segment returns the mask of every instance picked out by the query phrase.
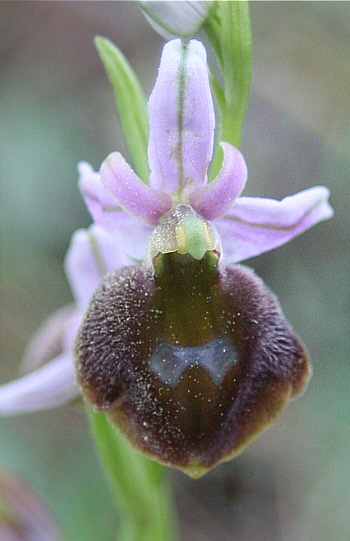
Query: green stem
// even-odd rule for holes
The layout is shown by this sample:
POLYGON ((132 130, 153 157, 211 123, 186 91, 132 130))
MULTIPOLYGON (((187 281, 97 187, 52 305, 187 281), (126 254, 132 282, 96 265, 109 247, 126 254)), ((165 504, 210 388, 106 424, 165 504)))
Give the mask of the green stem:
MULTIPOLYGON (((213 18, 205 23, 204 28, 216 54, 223 78, 222 86, 212 75, 211 80, 212 89, 220 114, 220 131, 218 140, 226 141, 237 147, 240 147, 242 129, 248 100, 251 76, 252 43, 248 1, 220 1, 213 18)), ((211 178, 215 177, 220 168, 222 160, 222 153, 221 148, 217 146, 212 164, 211 173, 211 178)))
POLYGON ((89 406, 88 414, 94 439, 105 474, 108 480, 120 514, 120 522, 118 540, 123 541, 176 541, 177 537, 174 518, 172 497, 165 476, 165 468, 157 463, 146 458, 132 448, 123 437, 118 434, 108 420, 104 413, 95 413, 89 406))

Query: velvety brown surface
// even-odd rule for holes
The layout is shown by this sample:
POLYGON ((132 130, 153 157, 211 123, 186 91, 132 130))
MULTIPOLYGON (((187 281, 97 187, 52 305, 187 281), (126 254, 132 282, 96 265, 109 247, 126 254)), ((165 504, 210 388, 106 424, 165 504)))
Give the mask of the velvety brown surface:
POLYGON ((209 252, 200 262, 189 256, 175 253, 163 255, 162 275, 154 276, 152 270, 141 267, 129 267, 109 274, 94 296, 77 340, 78 379, 87 400, 100 410, 107 410, 111 420, 136 446, 165 463, 175 465, 196 475, 238 452, 265 427, 272 423, 291 397, 299 394, 304 387, 310 371, 306 352, 283 315, 276 298, 251 270, 243 266, 223 266, 216 270, 211 266, 209 252))
MULTIPOLYGON (((349 219, 350 4, 346 2, 250 2, 253 37, 253 75, 248 111, 244 126, 241 149, 248 164, 249 178, 244 195, 280 198, 319 183, 331 188, 335 216, 284 246, 248 262, 277 294, 286 316, 309 349, 315 373, 305 394, 288 408, 277 422, 234 460, 216 468, 196 482, 176 470, 168 470, 169 483, 174 489, 182 541, 298 541, 343 541, 350 538, 350 480, 349 457, 350 440, 349 285, 349 219)), ((117 150, 129 159, 118 121, 113 94, 92 42, 96 33, 112 39, 124 53, 139 77, 148 96, 156 78, 163 40, 149 27, 136 2, 0 2, 1 18, 1 220, 1 376, 3 383, 17 377, 23 350, 42 322, 55 310, 73 300, 64 276, 62 260, 74 230, 92 223, 77 189, 76 162, 86 159, 97 169, 110 151, 117 150)), ((97 462, 83 408, 67 406, 56 410, 0 421, 1 464, 25 474, 61 520, 67 538, 73 541, 115 541, 118 517, 108 487, 97 462)))

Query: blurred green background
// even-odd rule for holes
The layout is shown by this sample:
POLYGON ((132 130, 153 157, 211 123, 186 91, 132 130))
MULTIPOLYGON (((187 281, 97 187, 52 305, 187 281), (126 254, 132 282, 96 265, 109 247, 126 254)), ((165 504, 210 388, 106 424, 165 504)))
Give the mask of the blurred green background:
MULTIPOLYGON (((219 467, 197 482, 176 471, 169 471, 169 482, 174 485, 182 540, 211 541, 347 541, 350 537, 350 352, 349 335, 350 289, 350 181, 350 4, 345 2, 252 2, 251 7, 253 38, 253 73, 250 99, 241 146, 249 168, 249 182, 244 194, 279 198, 316 184, 326 184, 332 191, 331 202, 337 212, 333 221, 322 223, 287 245, 248 262, 277 294, 287 317, 310 350, 315 374, 305 395, 289 407, 278 423, 249 447, 238 459, 219 467)), ((155 80, 163 41, 149 27, 135 2, 0 2, 1 76, 1 381, 16 377, 21 356, 31 335, 50 312, 72 300, 61 263, 74 230, 91 222, 77 189, 76 163, 88 159, 97 170, 105 156, 116 148, 128 158, 111 91, 93 45, 93 35, 100 34, 112 39, 125 52, 149 95, 155 80)), ((91 444, 83 408, 77 404, 51 411, 0 421, 0 463, 23 473, 56 514, 68 541, 112 541, 119 521, 91 444)))

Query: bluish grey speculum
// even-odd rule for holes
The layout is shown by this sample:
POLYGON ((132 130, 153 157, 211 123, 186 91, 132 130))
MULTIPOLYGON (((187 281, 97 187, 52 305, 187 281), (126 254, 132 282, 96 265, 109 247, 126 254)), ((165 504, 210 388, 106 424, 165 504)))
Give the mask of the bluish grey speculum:
POLYGON ((250 440, 274 421, 290 399, 302 391, 310 373, 307 353, 284 317, 276 298, 248 267, 219 264, 220 253, 214 249, 207 249, 202 258, 198 258, 198 246, 216 246, 215 235, 205 223, 202 229, 204 237, 197 242, 199 226, 187 207, 170 216, 170 226, 162 224, 161 233, 154 236, 154 248, 161 246, 165 253, 151 252, 154 266, 132 266, 117 270, 106 277, 92 299, 77 340, 78 378, 84 397, 99 410, 106 411, 110 420, 136 447, 157 460, 180 468, 197 478, 218 463, 239 453, 250 440))

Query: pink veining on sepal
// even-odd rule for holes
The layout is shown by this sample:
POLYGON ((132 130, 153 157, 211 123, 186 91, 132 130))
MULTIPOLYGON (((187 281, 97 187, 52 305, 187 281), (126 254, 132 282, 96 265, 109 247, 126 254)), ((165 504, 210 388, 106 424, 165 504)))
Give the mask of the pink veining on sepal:
POLYGON ((88 230, 82 229, 77 231, 73 234, 70 246, 65 259, 65 271, 78 306, 84 310, 87 305, 99 282, 102 275, 119 267, 125 265, 130 265, 132 262, 121 248, 121 242, 100 226, 94 225, 88 230))
POLYGON ((334 212, 328 201, 330 191, 325 186, 316 186, 287 197, 280 201, 272 199, 253 197, 240 197, 236 199, 231 209, 227 215, 215 221, 216 226, 221 237, 225 258, 231 262, 237 262, 258 255, 282 245, 316 224, 332 217, 334 212))

